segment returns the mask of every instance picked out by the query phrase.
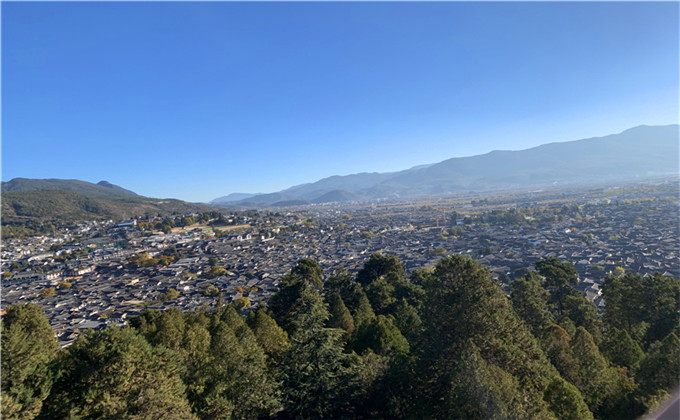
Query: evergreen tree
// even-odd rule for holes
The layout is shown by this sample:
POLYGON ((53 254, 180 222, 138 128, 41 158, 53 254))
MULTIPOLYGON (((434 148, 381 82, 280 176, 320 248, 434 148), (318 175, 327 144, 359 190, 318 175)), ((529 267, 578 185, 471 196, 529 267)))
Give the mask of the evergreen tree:
POLYGON ((40 412, 43 402, 50 392, 54 377, 50 364, 56 355, 59 349, 54 332, 47 321, 40 306, 33 304, 18 304, 9 306, 1 324, 1 355, 2 367, 1 372, 2 406, 1 410, 2 418, 9 419, 32 419, 40 412))
POLYGON ((202 403, 197 407, 201 417, 214 418, 232 417, 237 418, 254 418, 267 415, 279 406, 277 386, 268 370, 264 351, 257 343, 255 336, 243 319, 232 306, 228 305, 220 309, 212 318, 211 326, 210 361, 205 367, 204 375, 205 379, 204 393, 197 399, 202 403))
POLYGON ((403 263, 396 257, 391 255, 386 255, 379 253, 374 253, 364 265, 357 275, 357 282, 364 287, 378 279, 391 273, 400 279, 406 279, 406 274, 403 263))
POLYGON ((268 308, 271 313, 272 317, 281 328, 290 336, 294 331, 294 326, 292 322, 292 314, 298 309, 300 297, 309 286, 299 278, 291 274, 287 274, 279 281, 279 291, 270 298, 268 304, 268 308))
POLYGON ((371 349, 375 353, 382 356, 398 357, 402 357, 409 353, 410 348, 408 342, 394 324, 394 318, 390 316, 379 315, 370 322, 362 324, 353 338, 351 343, 350 348, 360 354, 363 354, 367 349, 371 349))
POLYGON ((480 354, 488 364, 493 365, 514 377, 521 386, 519 390, 528 418, 552 418, 543 397, 546 387, 558 373, 550 364, 535 339, 513 311, 507 298, 498 285, 492 282, 489 271, 467 256, 455 255, 441 259, 435 269, 433 280, 426 285, 428 310, 422 313, 425 330, 419 343, 419 353, 425 380, 420 386, 426 400, 421 406, 434 411, 419 413, 428 417, 435 413, 438 402, 444 393, 450 374, 461 356, 465 344, 469 338, 479 349, 480 354))
POLYGON ((330 316, 327 327, 332 328, 338 328, 344 330, 343 338, 346 339, 351 335, 355 328, 354 325, 354 321, 350 313, 339 294, 335 293, 325 297, 329 307, 330 316))
POLYGON ((276 324, 276 321, 267 314, 263 307, 255 311, 250 312, 246 321, 248 325, 254 333, 258 343, 264 351, 275 363, 280 363, 285 353, 290 346, 287 333, 276 324))
POLYGON ((515 418, 526 418, 528 413, 525 412, 521 399, 520 387, 515 378, 500 368, 487 364, 472 341, 468 340, 462 354, 461 358, 454 371, 450 392, 445 403, 444 417, 477 420, 497 420, 515 418))
POLYGON ((304 258, 299 260, 291 270, 291 274, 301 279, 309 285, 319 289, 323 288, 322 276, 323 278, 323 271, 319 264, 315 260, 308 258, 304 258))
POLYGON ((511 297, 513 308, 518 315, 526 322, 534 336, 540 337, 545 329, 555 322, 548 304, 549 294, 542 286, 540 277, 533 272, 529 272, 525 277, 516 279, 511 285, 511 297))
POLYGON ((634 382, 620 369, 609 365, 608 361, 602 355, 587 330, 582 327, 578 327, 572 343, 572 349, 573 355, 579 367, 578 375, 575 384, 583 395, 588 406, 598 419, 629 417, 627 413, 632 410, 630 397, 634 389, 634 382))
POLYGON ((573 355, 571 344, 571 337, 564 328, 554 324, 546 329, 542 338, 542 346, 551 363, 555 366, 562 377, 572 384, 577 383, 579 375, 579 366, 573 355))
POLYGON ((342 330, 329 328, 325 326, 329 316, 328 312, 321 298, 316 291, 308 288, 303 290, 299 304, 292 317, 296 332, 291 336, 291 347, 287 353, 281 366, 282 390, 287 409, 293 414, 305 417, 324 418, 332 417, 349 409, 351 398, 357 390, 358 378, 355 370, 357 361, 354 356, 343 353, 341 341, 342 330))
POLYGON ((364 324, 371 321, 375 318, 375 314, 369 301, 366 295, 362 292, 360 292, 357 300, 358 302, 357 306, 355 310, 352 314, 354 322, 355 329, 360 327, 364 324))
POLYGON ((583 400, 580 393, 576 387, 568 382, 561 378, 557 377, 547 387, 544 394, 544 399, 549 405, 551 411, 557 415, 558 419, 563 420, 592 420, 593 416, 588 407, 583 400))
POLYGON ((610 361, 616 365, 633 369, 637 367, 640 360, 644 357, 644 353, 638 344, 630 336, 626 330, 622 330, 615 328, 611 328, 604 337, 602 345, 602 352, 610 361))
POLYGON ((130 328, 111 327, 99 332, 89 332, 81 336, 60 358, 61 375, 43 408, 41 418, 102 418, 106 419, 145 418, 194 419, 185 396, 185 388, 180 377, 182 369, 181 358, 174 352, 163 347, 153 348, 145 339, 130 328))
POLYGON ((556 257, 548 257, 536 262, 535 266, 539 273, 544 276, 546 289, 550 292, 551 300, 556 304, 558 316, 562 314, 563 304, 566 297, 573 291, 572 287, 578 283, 578 273, 572 264, 560 262, 556 257))
POLYGON ((653 343, 650 348, 645 358, 641 361, 636 376, 640 383, 640 390, 643 396, 651 396, 662 391, 670 392, 678 386, 680 378, 680 341, 674 333, 670 333, 664 340, 653 343))
POLYGON ((605 324, 611 328, 623 329, 645 349, 655 341, 661 340, 672 332, 677 334, 680 327, 680 315, 677 310, 680 298, 680 283, 676 278, 665 277, 658 272, 646 278, 630 273, 621 276, 608 276, 602 286, 602 292, 606 303, 603 317, 605 324))
POLYGON ((421 332, 422 330, 422 321, 416 309, 407 303, 405 299, 402 299, 396 306, 394 312, 395 325, 397 326, 402 334, 410 343, 415 341, 421 332))

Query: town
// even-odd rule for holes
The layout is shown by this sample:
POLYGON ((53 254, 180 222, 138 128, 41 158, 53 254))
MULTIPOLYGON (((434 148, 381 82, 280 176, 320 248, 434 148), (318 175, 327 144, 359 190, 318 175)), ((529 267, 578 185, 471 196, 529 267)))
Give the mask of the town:
POLYGON ((493 279, 508 291, 512 280, 532 269, 537 260, 550 256, 574 265, 580 275, 577 287, 599 309, 604 305, 599 286, 607 275, 628 272, 645 276, 658 272, 678 279, 680 273, 679 196, 674 181, 650 185, 589 190, 552 190, 443 197, 417 201, 394 200, 365 204, 333 204, 235 211, 223 209, 213 212, 79 223, 52 236, 36 236, 24 239, 5 239, 2 244, 2 309, 14 303, 40 303, 62 346, 73 343, 81 330, 103 328, 110 323, 121 324, 149 309, 214 307, 218 301, 235 302, 245 311, 265 302, 278 290, 278 281, 301 258, 312 258, 320 264, 326 276, 341 268, 355 274, 372 254, 378 252, 397 256, 410 272, 415 268, 433 266, 443 255, 468 254, 490 269, 493 279))

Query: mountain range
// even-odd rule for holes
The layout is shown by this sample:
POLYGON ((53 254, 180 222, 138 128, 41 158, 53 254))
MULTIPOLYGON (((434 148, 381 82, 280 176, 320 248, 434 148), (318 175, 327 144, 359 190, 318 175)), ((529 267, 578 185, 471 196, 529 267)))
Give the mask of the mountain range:
POLYGON ((178 213, 206 211, 212 209, 206 205, 190 203, 174 199, 158 199, 141 196, 133 192, 105 181, 95 184, 79 180, 15 178, 7 182, 2 182, 2 225, 12 224, 20 225, 30 222, 50 222, 50 223, 100 219, 122 219, 136 216, 178 213))
POLYGON ((452 158, 431 165, 421 165, 401 171, 388 173, 361 173, 342 176, 333 176, 311 183, 298 185, 279 192, 254 195, 237 200, 235 195, 219 198, 209 203, 218 206, 277 206, 316 203, 362 201, 391 198, 406 198, 453 193, 490 191, 562 185, 586 185, 595 182, 612 182, 678 174, 679 170, 679 124, 660 126, 638 126, 617 134, 574 141, 546 144, 521 151, 493 151, 482 155, 452 158))

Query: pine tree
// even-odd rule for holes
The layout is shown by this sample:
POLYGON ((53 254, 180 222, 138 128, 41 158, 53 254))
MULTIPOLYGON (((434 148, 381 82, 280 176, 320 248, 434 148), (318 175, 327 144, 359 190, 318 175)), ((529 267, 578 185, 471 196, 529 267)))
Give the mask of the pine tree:
POLYGON ((640 360, 644 357, 644 353, 638 344, 630 336, 626 330, 622 330, 615 328, 611 328, 604 337, 602 345, 602 352, 610 361, 616 365, 633 369, 637 367, 640 360))
POLYGON ((511 286, 511 298, 514 310, 527 324, 530 328, 534 336, 539 337, 543 334, 543 331, 553 323, 554 319, 548 304, 549 294, 542 286, 540 277, 531 271, 527 276, 515 280, 511 286))
POLYGON ((246 321, 248 325, 254 333, 258 343, 264 351, 274 362, 279 363, 282 359, 290 344, 287 333, 276 324, 276 321, 267 314, 264 308, 250 312, 246 321))
POLYGON ((281 366, 282 389, 286 406, 292 414, 307 417, 324 418, 331 417, 348 409, 357 384, 356 364, 357 360, 353 356, 343 353, 341 341, 342 330, 329 328, 325 326, 329 316, 328 312, 321 298, 316 291, 308 288, 302 291, 300 303, 291 318, 295 326, 295 332, 291 337, 291 347, 287 353, 281 366))
POLYGON ((59 349, 54 332, 45 317, 40 306, 33 304, 17 304, 8 307, 6 315, 2 319, 1 333, 2 367, 1 371, 2 385, 2 418, 9 419, 32 419, 40 412, 43 402, 50 392, 54 377, 50 364, 56 355, 59 349))
POLYGON ((332 328, 338 328, 344 330, 343 338, 346 339, 351 335, 355 328, 353 319, 350 313, 339 294, 334 293, 325 297, 329 307, 330 316, 327 327, 332 328))
POLYGON ((579 368, 577 378, 574 384, 581 391, 589 408, 598 419, 627 417, 626 413, 632 410, 630 397, 634 389, 634 381, 627 376, 623 370, 610 365, 600 352, 592 337, 584 327, 578 327, 572 342, 572 351, 579 368))
POLYGON ((151 418, 190 419, 194 418, 185 395, 185 387, 180 378, 182 367, 181 358, 174 352, 164 347, 153 348, 145 339, 130 328, 109 327, 103 331, 85 333, 75 342, 60 359, 61 376, 45 404, 41 417, 48 418, 151 418))

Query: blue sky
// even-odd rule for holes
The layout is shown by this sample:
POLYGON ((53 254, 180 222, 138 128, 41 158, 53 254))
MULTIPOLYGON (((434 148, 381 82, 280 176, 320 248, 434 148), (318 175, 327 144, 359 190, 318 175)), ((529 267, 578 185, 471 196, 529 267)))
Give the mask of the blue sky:
POLYGON ((92 182, 106 180, 143 195, 205 201, 233 192, 271 192, 337 174, 394 171, 459 156, 470 156, 498 149, 518 150, 542 144, 612 134, 634 126, 678 123, 679 3, 389 2, 368 3, 98 2, 2 2, 2 180, 16 177, 81 179, 92 182))

